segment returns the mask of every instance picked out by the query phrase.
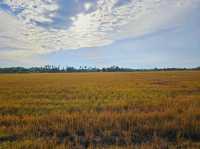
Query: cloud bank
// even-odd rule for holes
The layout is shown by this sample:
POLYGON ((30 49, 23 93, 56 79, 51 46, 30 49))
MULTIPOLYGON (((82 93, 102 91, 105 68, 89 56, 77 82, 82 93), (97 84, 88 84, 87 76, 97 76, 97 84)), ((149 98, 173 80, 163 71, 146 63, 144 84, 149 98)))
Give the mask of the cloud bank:
POLYGON ((129 38, 135 38, 167 28, 177 26, 181 22, 177 21, 192 9, 190 8, 200 3, 200 0, 98 0, 93 3, 88 1, 83 4, 76 0, 77 5, 82 5, 86 9, 70 17, 71 23, 69 26, 63 26, 59 28, 55 28, 52 24, 56 22, 56 17, 59 15, 62 3, 58 0, 1 0, 0 5, 7 7, 0 7, 0 49, 1 57, 15 57, 21 55, 25 55, 27 56, 37 54, 43 54, 51 52, 55 52, 61 50, 76 49, 90 47, 98 47, 108 45, 118 40, 121 40, 129 38))

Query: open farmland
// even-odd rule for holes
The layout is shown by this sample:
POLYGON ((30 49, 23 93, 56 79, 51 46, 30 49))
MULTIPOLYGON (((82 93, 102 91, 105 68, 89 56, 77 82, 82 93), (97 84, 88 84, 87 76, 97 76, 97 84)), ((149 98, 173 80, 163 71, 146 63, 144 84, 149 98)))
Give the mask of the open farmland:
POLYGON ((73 148, 71 149, 81 148, 117 149, 138 148, 144 149, 177 148, 200 148, 200 71, 174 71, 172 72, 145 72, 123 73, 51 73, 21 74, 0 74, 0 148, 22 149, 27 148, 56 149, 73 148))

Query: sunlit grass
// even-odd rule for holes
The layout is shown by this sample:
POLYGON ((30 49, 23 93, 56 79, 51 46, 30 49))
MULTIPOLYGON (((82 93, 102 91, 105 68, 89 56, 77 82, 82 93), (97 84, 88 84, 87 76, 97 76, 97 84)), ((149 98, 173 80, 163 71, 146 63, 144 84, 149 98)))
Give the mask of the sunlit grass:
POLYGON ((110 149, 114 148, 118 149, 129 148, 161 148, 162 146, 170 148, 176 148, 180 146, 187 148, 199 148, 200 134, 200 72, 196 71, 184 71, 180 72, 154 72, 132 73, 82 73, 60 74, 4 74, 0 75, 0 148, 74 148, 78 147, 83 148, 106 148, 110 149))

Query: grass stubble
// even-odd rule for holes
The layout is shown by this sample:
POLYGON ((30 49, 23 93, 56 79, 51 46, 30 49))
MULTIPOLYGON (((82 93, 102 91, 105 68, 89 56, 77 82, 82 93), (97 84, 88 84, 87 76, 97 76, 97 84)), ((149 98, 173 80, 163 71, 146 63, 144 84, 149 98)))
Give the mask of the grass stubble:
POLYGON ((27 149, 82 149, 86 148, 91 149, 130 149, 134 148, 141 149, 196 148, 200 148, 200 72, 196 71, 176 71, 172 72, 145 72, 123 73, 90 73, 26 74, 0 74, 0 149, 27 149))

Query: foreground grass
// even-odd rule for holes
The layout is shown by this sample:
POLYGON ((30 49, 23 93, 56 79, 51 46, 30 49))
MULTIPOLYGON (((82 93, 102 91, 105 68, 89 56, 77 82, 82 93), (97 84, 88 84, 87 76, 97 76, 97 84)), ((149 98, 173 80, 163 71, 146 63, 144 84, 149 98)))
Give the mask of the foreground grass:
POLYGON ((60 74, 6 74, 0 75, 0 148, 39 148, 43 149, 56 148, 109 148, 107 149, 140 148, 200 148, 200 72, 190 71, 183 71, 181 72, 160 72, 126 73, 82 73, 60 74))

